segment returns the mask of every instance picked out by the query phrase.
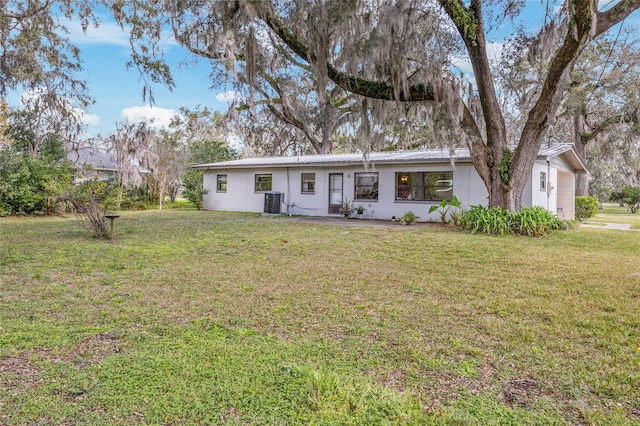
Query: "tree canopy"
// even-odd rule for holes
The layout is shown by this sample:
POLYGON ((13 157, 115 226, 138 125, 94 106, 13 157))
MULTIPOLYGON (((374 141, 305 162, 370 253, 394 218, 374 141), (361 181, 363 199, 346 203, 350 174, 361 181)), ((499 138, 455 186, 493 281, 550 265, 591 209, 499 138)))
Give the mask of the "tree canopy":
MULTIPOLYGON (((149 83, 173 84, 171 71, 163 59, 164 31, 170 29, 176 41, 199 57, 211 61, 214 84, 225 85, 229 77, 246 89, 249 108, 260 104, 281 121, 293 127, 294 137, 305 136, 316 152, 330 152, 335 139, 341 137, 336 126, 357 110, 360 116, 351 123, 363 150, 372 149, 372 135, 389 125, 390 115, 399 123, 405 115, 428 123, 429 137, 446 145, 466 145, 470 150, 474 166, 488 190, 489 204, 517 210, 538 152, 572 84, 572 77, 584 50, 639 8, 640 0, 624 0, 601 6, 597 0, 569 0, 540 6, 540 24, 529 31, 521 14, 528 13, 525 1, 439 0, 319 0, 167 1, 45 0, 24 2, 14 1, 3 2, 0 65, 0 92, 21 87, 40 91, 38 97, 63 113, 88 103, 85 84, 74 77, 80 66, 79 50, 68 41, 60 16, 79 18, 85 27, 96 21, 94 14, 97 7, 107 7, 120 24, 130 30, 133 65, 138 66, 149 83), (521 124, 511 128, 506 119, 514 103, 505 101, 506 88, 501 85, 501 72, 528 64, 536 65, 522 75, 531 80, 531 89, 520 104, 521 124), (496 43, 518 46, 518 51, 526 56, 526 62, 514 57, 496 67, 490 52, 496 43), (469 62, 473 74, 457 74, 456 64, 469 62)), ((581 137, 596 134, 603 123, 583 120, 587 127, 581 137)))
POLYGON ((524 9, 525 2, 493 2, 452 0, 344 1, 242 1, 208 2, 193 0, 178 2, 118 2, 114 7, 115 17, 139 29, 132 33, 133 49, 147 54, 135 56, 139 65, 158 81, 168 77, 156 50, 148 47, 158 40, 163 26, 170 25, 177 41, 199 55, 224 66, 230 76, 250 84, 270 73, 274 57, 298 65, 296 71, 314 78, 318 107, 330 105, 327 95, 335 87, 362 97, 362 117, 375 127, 375 118, 386 116, 390 104, 420 103, 434 124, 436 138, 463 142, 469 147, 475 167, 487 188, 490 205, 501 205, 509 209, 518 208, 533 163, 564 97, 578 59, 586 47, 640 7, 640 0, 621 1, 603 10, 595 0, 572 0, 548 6, 536 34, 528 34, 523 48, 539 61, 539 88, 531 99, 518 134, 509 134, 504 116, 505 110, 489 53, 491 37, 507 23, 514 24, 524 9), (473 70, 472 82, 468 84, 453 72, 453 64, 462 57, 469 61, 473 70))
MULTIPOLYGON (((25 100, 26 108, 38 122, 37 126, 55 128, 54 132, 60 132, 62 127, 54 123, 63 121, 66 128, 72 121, 77 124, 79 111, 94 102, 88 93, 86 81, 78 77, 78 72, 81 68, 80 49, 69 40, 68 31, 64 23, 65 18, 79 20, 83 28, 97 22, 93 14, 95 3, 91 0, 31 0, 27 1, 7 0, 0 3, 0 98, 5 99, 10 90, 23 90, 26 95, 25 100)), ((30 153, 35 156, 37 147, 30 153)), ((36 138, 44 135, 37 134, 36 138)))

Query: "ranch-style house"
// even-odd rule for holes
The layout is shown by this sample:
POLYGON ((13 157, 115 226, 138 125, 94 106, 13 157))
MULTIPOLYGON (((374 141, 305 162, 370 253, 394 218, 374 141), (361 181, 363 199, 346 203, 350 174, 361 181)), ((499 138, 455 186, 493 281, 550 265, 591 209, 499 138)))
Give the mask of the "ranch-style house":
MULTIPOLYGON (((461 201, 463 210, 472 205, 487 205, 487 191, 471 161, 469 151, 464 149, 446 150, 379 152, 367 154, 337 154, 288 157, 252 158, 197 165, 193 168, 204 170, 204 188, 209 191, 204 197, 204 209, 211 210, 280 213, 295 215, 326 216, 341 215, 344 204, 352 206, 355 216, 365 219, 394 219, 411 210, 424 221, 438 221, 438 213, 427 214, 430 206, 455 195, 461 201), (361 214, 356 214, 358 206, 365 210, 361 214)), ((522 206, 541 206, 564 219, 574 219, 575 174, 587 173, 585 165, 578 156, 572 144, 557 144, 541 148, 522 198, 522 206)))

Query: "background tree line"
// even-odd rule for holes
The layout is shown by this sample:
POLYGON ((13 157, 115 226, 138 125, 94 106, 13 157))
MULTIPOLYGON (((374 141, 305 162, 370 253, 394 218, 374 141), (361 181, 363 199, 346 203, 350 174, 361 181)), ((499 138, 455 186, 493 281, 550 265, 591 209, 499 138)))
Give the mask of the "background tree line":
MULTIPOLYGON (((221 131, 221 116, 206 109, 191 111, 183 109, 167 129, 154 129, 147 123, 119 123, 113 134, 68 144, 54 133, 43 138, 30 120, 22 120, 29 111, 21 110, 9 110, 4 104, 0 123, 2 138, 0 150, 0 215, 45 214, 68 209, 72 205, 66 202, 81 188, 83 182, 96 180, 96 171, 82 161, 88 157, 77 154, 84 151, 102 150, 113 159, 117 167, 115 177, 101 183, 101 200, 114 209, 126 208, 143 209, 154 207, 162 208, 166 201, 174 202, 180 192, 198 207, 202 208, 202 172, 189 169, 190 164, 219 161, 233 158, 237 155, 224 141, 221 131)), ((96 184, 85 189, 94 191, 96 184)))

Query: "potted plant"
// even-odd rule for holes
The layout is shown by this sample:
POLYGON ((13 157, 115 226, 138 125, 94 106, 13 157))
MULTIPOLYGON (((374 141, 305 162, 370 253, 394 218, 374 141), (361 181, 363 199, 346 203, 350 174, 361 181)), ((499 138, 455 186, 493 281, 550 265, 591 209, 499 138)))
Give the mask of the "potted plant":
POLYGON ((359 204, 356 208, 356 211, 358 215, 362 215, 364 213, 365 209, 363 205, 359 204))

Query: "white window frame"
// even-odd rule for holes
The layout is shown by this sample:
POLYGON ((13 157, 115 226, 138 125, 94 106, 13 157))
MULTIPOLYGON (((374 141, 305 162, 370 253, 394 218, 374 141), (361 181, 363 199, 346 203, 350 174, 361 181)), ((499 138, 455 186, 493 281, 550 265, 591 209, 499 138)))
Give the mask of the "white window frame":
POLYGON ((540 172, 540 191, 545 192, 546 192, 547 188, 547 173, 545 172, 540 172))
POLYGON ((272 174, 258 173, 254 175, 254 192, 258 193, 271 191, 273 187, 273 178, 272 174), (262 188, 261 186, 265 184, 266 182, 266 178, 268 178, 269 184, 269 188, 262 188), (263 178, 265 181, 262 181, 263 178))
POLYGON ((227 192, 228 184, 228 175, 226 174, 217 174, 216 177, 216 192, 222 193, 226 193, 227 192), (221 186, 222 182, 224 185, 224 187, 221 186))

